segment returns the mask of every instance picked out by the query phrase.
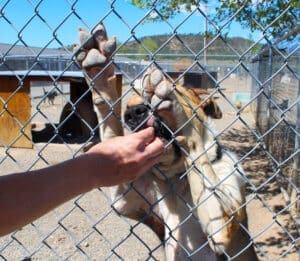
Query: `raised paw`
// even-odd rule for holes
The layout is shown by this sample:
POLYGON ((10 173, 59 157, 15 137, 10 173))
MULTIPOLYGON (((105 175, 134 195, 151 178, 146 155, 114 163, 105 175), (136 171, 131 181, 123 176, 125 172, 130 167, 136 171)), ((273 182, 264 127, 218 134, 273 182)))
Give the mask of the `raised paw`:
POLYGON ((166 77, 161 70, 155 67, 148 69, 144 76, 142 84, 143 92, 143 98, 155 108, 160 107, 157 109, 167 109, 171 105, 170 102, 169 96, 173 93, 173 87, 171 83, 166 77))
POLYGON ((109 39, 104 25, 100 23, 95 28, 91 33, 83 28, 79 28, 79 37, 80 45, 75 45, 74 50, 75 56, 77 61, 81 68, 85 70, 90 78, 94 78, 101 70, 104 77, 110 77, 114 74, 113 65, 109 65, 110 59, 113 53, 116 49, 116 39, 117 38, 113 37, 109 39), (103 67, 105 70, 103 71, 103 67))

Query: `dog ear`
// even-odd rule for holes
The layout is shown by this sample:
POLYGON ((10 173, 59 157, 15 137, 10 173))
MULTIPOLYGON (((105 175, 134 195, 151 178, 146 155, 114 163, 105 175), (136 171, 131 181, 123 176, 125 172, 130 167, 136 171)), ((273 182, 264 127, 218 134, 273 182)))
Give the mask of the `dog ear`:
POLYGON ((222 113, 220 107, 217 105, 216 100, 217 98, 211 96, 210 92, 207 92, 209 91, 203 89, 197 88, 198 89, 193 89, 194 93, 200 98, 201 102, 200 101, 201 107, 207 116, 209 116, 215 119, 219 119, 222 118, 222 113))
POLYGON ((222 117, 222 113, 219 106, 217 104, 214 99, 216 98, 210 98, 208 103, 204 103, 206 104, 203 109, 207 116, 211 116, 213 118, 217 119, 221 119, 222 117))

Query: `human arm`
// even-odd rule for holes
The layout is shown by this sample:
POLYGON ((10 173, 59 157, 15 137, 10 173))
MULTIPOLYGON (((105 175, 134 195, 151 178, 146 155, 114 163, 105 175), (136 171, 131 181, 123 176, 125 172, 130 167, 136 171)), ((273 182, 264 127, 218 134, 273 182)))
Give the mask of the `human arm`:
POLYGON ((153 165, 158 162, 158 156, 162 153, 163 147, 162 143, 158 138, 154 138, 154 131, 152 127, 147 129, 127 136, 114 138, 98 144, 86 153, 76 158, 46 168, 25 173, 16 173, 0 177, 0 207, 1 211, 0 220, 0 236, 4 235, 33 221, 59 205, 80 194, 101 186, 110 186, 131 181, 138 177, 153 165))

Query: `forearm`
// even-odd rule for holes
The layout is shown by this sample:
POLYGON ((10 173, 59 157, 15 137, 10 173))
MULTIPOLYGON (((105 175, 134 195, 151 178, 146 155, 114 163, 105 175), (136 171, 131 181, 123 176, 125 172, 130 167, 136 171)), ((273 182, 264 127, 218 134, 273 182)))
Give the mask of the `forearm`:
POLYGON ((8 233, 38 218, 68 200, 80 194, 91 190, 94 186, 90 173, 94 167, 95 161, 90 159, 89 155, 84 155, 74 159, 43 169, 26 173, 19 173, 0 177, 0 185, 1 189, 0 198, 0 206, 1 210, 0 221, 0 236, 8 233))
POLYGON ((163 143, 158 138, 154 138, 154 128, 149 128, 138 133, 132 134, 125 137, 118 137, 98 144, 91 149, 85 154, 79 157, 47 168, 25 173, 18 173, 0 177, 0 236, 10 232, 38 218, 59 205, 76 196, 97 187, 104 186, 111 186, 131 181, 137 178, 157 162, 163 150, 163 143))

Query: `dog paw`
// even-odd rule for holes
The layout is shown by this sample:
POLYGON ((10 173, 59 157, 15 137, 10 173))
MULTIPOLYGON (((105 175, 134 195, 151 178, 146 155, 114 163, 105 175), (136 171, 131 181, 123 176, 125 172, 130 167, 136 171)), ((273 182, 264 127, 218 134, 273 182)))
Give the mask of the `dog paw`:
POLYGON ((160 69, 156 67, 153 67, 148 69, 144 76, 142 84, 143 91, 143 95, 144 99, 152 105, 152 106, 157 107, 159 103, 160 109, 164 109, 164 108, 161 107, 166 107, 165 109, 169 109, 167 107, 170 106, 170 101, 168 101, 168 97, 172 94, 173 90, 173 87, 171 83, 166 77, 160 69))
POLYGON ((95 76, 99 74, 105 77, 109 77, 114 74, 113 67, 110 63, 111 57, 113 53, 116 49, 116 39, 117 38, 113 37, 109 39, 105 28, 103 24, 98 24, 95 28, 91 33, 83 28, 79 28, 79 38, 80 44, 74 46, 73 50, 77 61, 80 67, 86 71, 89 77, 93 79, 95 76))

